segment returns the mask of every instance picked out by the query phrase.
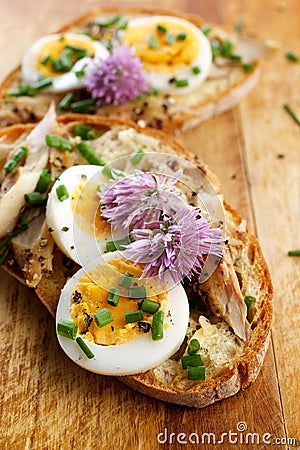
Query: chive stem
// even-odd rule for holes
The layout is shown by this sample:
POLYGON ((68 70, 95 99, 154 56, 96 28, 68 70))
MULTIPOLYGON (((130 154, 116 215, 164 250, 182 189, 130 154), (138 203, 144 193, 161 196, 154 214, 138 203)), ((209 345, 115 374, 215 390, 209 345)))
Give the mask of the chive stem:
POLYGON ((292 109, 288 104, 284 104, 284 108, 294 121, 296 124, 300 126, 300 120, 296 115, 294 111, 292 109))
POLYGON ((14 238, 14 237, 23 232, 28 228, 28 223, 23 223, 22 226, 7 236, 0 242, 0 249, 4 247, 8 242, 14 238))
POLYGON ((157 341, 162 339, 163 337, 163 332, 164 316, 164 312, 160 310, 153 315, 152 326, 152 340, 157 341))
POLYGON ((72 102, 73 102, 74 98, 74 94, 73 92, 69 92, 63 97, 58 106, 59 110, 64 111, 69 110, 72 102))
POLYGON ((36 186, 35 191, 41 193, 41 194, 46 192, 49 185, 51 181, 51 175, 49 169, 45 168, 46 169, 43 169, 41 173, 36 186))
POLYGON ((193 367, 199 366, 203 366, 203 363, 200 354, 195 354, 191 355, 187 355, 183 356, 181 360, 182 364, 182 368, 185 369, 189 366, 195 366, 193 367))
POLYGON ((56 192, 58 200, 61 202, 62 202, 68 199, 69 198, 69 194, 65 185, 63 183, 56 188, 56 192))
POLYGON ((7 250, 6 248, 0 255, 0 266, 3 265, 8 256, 9 252, 8 248, 7 250))
POLYGON ((127 272, 126 272, 122 278, 119 284, 119 286, 125 289, 129 290, 129 289, 133 282, 135 277, 131 274, 127 272))
POLYGON ((24 195, 24 200, 25 198, 26 203, 32 206, 42 206, 46 205, 47 201, 47 199, 43 197, 42 196, 40 192, 32 192, 24 195))
POLYGON ((76 339, 76 341, 79 346, 88 358, 91 359, 95 356, 91 350, 80 336, 79 335, 76 339))
POLYGON ((200 344, 198 340, 196 339, 191 339, 191 340, 188 347, 188 353, 189 355, 193 355, 197 353, 200 349, 200 344))
POLYGON ((121 293, 119 289, 114 287, 112 287, 109 291, 108 298, 107 300, 108 304, 112 305, 113 306, 117 306, 120 298, 121 293))
POLYGON ((81 142, 75 146, 80 153, 90 164, 95 165, 103 166, 106 164, 105 163, 92 149, 86 142, 81 142))
POLYGON ((288 256, 293 256, 291 257, 296 256, 300 256, 300 248, 298 251, 298 249, 296 250, 292 250, 288 251, 288 256))
POLYGON ((143 312, 140 310, 136 310, 138 311, 133 311, 125 313, 124 316, 124 317, 126 324, 129 323, 137 322, 143 320, 143 312))
POLYGON ((114 321, 114 319, 113 315, 110 310, 106 307, 94 313, 94 317, 96 324, 99 328, 101 328, 114 321))
POLYGON ((57 333, 61 336, 66 337, 73 340, 75 339, 77 334, 78 328, 75 322, 70 321, 62 319, 57 323, 57 333))
POLYGON ((189 366, 187 367, 188 373, 188 379, 191 380, 200 380, 204 381, 205 379, 205 367, 203 366, 193 367, 195 366, 189 366))
POLYGON ((145 154, 142 148, 137 148, 134 152, 130 157, 130 160, 131 164, 136 165, 141 161, 145 154))
POLYGON ((11 173, 16 167, 26 156, 28 152, 28 148, 26 147, 21 147, 21 148, 16 151, 16 152, 12 157, 12 158, 7 161, 3 168, 3 170, 7 173, 11 173))
POLYGON ((130 299, 142 299, 146 298, 146 290, 145 286, 139 286, 137 287, 133 287, 129 288, 129 292, 128 295, 130 299))
POLYGON ((70 142, 66 139, 56 135, 52 135, 48 134, 47 136, 46 134, 46 142, 49 147, 56 148, 62 150, 68 151, 72 151, 72 146, 70 142))
POLYGON ((140 307, 141 310, 152 314, 156 313, 158 311, 160 307, 160 303, 158 302, 147 299, 144 299, 141 304, 140 307))

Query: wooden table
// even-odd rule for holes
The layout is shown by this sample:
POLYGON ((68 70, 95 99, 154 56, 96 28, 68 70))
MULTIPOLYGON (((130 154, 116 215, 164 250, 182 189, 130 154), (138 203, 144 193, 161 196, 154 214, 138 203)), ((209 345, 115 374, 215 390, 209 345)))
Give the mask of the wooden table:
MULTIPOLYGON (((188 147, 199 155, 220 177, 226 199, 242 213, 260 239, 262 247, 271 269, 275 290, 272 340, 259 378, 248 390, 222 402, 201 410, 169 405, 134 392, 115 379, 86 372, 73 364, 62 352, 56 340, 54 322, 32 291, 19 284, 1 271, 0 308, 1 352, 0 448, 12 450, 35 449, 118 449, 138 450, 196 448, 200 446, 179 442, 205 433, 214 433, 219 440, 222 432, 237 432, 240 422, 245 422, 248 432, 259 434, 261 444, 231 443, 224 437, 224 444, 205 444, 201 448, 244 449, 249 448, 264 449, 277 438, 282 440, 276 449, 300 448, 300 373, 299 366, 300 344, 300 258, 287 257, 287 250, 300 247, 299 224, 300 219, 299 190, 300 153, 299 148, 300 128, 283 109, 283 103, 289 103, 300 117, 300 63, 292 63, 285 58, 285 50, 292 49, 300 55, 300 0, 226 0, 161 0, 158 6, 198 13, 210 20, 232 25, 241 17, 247 28, 282 44, 274 58, 264 62, 261 81, 250 96, 236 109, 210 121, 182 138, 188 147), (296 439, 287 446, 288 438, 296 439)), ((4 77, 19 61, 29 44, 36 38, 53 31, 82 12, 108 2, 91 0, 52 0, 48 2, 33 0, 2 0, 0 37, 1 53, 0 78, 4 77)), ((140 5, 141 1, 120 2, 124 5, 140 5)), ((153 6, 153 0, 145 0, 142 6, 153 6)), ((245 436, 246 432, 239 432, 238 437, 245 436)))

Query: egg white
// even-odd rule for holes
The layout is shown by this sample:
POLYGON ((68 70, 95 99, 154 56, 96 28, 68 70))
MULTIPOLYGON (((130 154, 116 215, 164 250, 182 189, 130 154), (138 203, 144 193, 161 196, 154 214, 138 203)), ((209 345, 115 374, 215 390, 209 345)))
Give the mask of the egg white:
MULTIPOLYGON (((91 232, 88 233, 79 226, 80 218, 77 214, 77 207, 73 211, 71 197, 72 195, 80 185, 86 185, 92 181, 94 186, 103 183, 107 183, 107 178, 102 175, 102 167, 94 165, 76 165, 65 170, 54 184, 49 194, 46 210, 46 218, 48 226, 51 230, 51 234, 55 242, 64 254, 81 265, 87 264, 97 258, 105 252, 106 242, 112 240, 112 236, 98 236, 94 231, 92 223, 91 225, 91 232), (59 185, 65 185, 70 197, 62 202, 57 197, 56 190, 59 185)), ((123 237, 114 232, 114 240, 123 237)), ((78 199, 77 204, 81 200, 78 199)))
MULTIPOLYGON (((181 284, 179 284, 169 290, 169 302, 165 316, 165 320, 164 335, 161 341, 152 341, 151 332, 143 334, 138 338, 128 343, 117 345, 100 345, 91 342, 82 337, 95 356, 92 360, 87 358, 75 341, 61 336, 57 334, 58 340, 62 348, 69 357, 78 365, 90 371, 101 374, 108 375, 126 375, 135 374, 146 371, 161 364, 176 352, 184 340, 189 320, 189 306, 187 296, 181 284)), ((71 296, 81 278, 103 261, 101 259, 78 271, 66 284, 62 291, 59 301, 56 316, 56 326, 61 319, 73 321, 70 312, 71 296)), ((104 256, 104 261, 120 258, 120 255, 111 253, 104 256)), ((166 281, 167 286, 174 286, 170 279, 166 281)))
MULTIPOLYGON (((84 77, 76 77, 76 71, 85 70, 91 65, 94 60, 106 59, 109 54, 108 50, 99 42, 93 40, 87 36, 73 33, 64 33, 63 35, 66 41, 74 39, 83 43, 88 43, 92 45, 94 50, 94 54, 93 58, 87 57, 80 59, 76 62, 70 71, 48 79, 52 81, 52 86, 47 88, 47 92, 51 92, 56 93, 63 92, 68 90, 77 89, 84 87, 84 77)), ((37 69, 37 64, 38 56, 43 46, 47 43, 56 42, 61 36, 61 34, 54 34, 45 36, 35 41, 27 51, 22 61, 21 69, 22 79, 28 83, 33 84, 39 81, 41 74, 37 69)))
MULTIPOLYGON (((177 95, 184 94, 191 92, 198 88, 208 76, 212 62, 212 54, 209 40, 199 28, 184 19, 170 16, 147 16, 129 20, 128 28, 132 28, 145 25, 152 23, 156 25, 162 22, 167 25, 169 23, 176 26, 182 24, 190 30, 196 38, 200 46, 200 51, 191 64, 183 69, 176 70, 176 67, 172 66, 172 73, 153 72, 145 71, 149 85, 163 92, 173 93, 177 95), (170 79, 174 77, 181 79, 186 79, 190 83, 185 87, 175 87, 174 83, 170 83, 170 79), (198 74, 193 74, 192 69, 194 66, 198 66, 202 71, 198 74)), ((147 40, 147 36, 145 36, 145 40, 147 40)))

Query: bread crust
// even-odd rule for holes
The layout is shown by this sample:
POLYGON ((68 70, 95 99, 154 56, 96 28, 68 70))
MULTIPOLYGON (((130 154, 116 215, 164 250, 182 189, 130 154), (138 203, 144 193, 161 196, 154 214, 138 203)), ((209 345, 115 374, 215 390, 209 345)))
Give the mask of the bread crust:
MULTIPOLYGON (((166 96, 160 95, 154 99, 150 97, 147 100, 147 107, 144 106, 146 102, 134 101, 121 105, 110 105, 96 108, 95 113, 104 116, 117 116, 126 120, 130 119, 136 122, 144 121, 146 125, 163 130, 169 133, 185 132, 196 127, 203 122, 208 120, 233 108, 242 101, 244 97, 248 95, 258 82, 260 71, 260 63, 256 60, 253 71, 246 71, 241 67, 233 64, 228 74, 219 80, 213 80, 207 79, 192 95, 193 99, 190 105, 191 98, 180 94, 174 103, 174 96, 170 96, 173 101, 169 103, 166 96)), ((26 123, 40 120, 47 111, 51 98, 58 104, 63 95, 42 93, 35 97, 23 97, 17 98, 7 97, 7 92, 15 88, 20 80, 21 67, 19 66, 4 79, 0 88, 1 93, 0 100, 0 126, 5 126, 20 122, 26 123)), ((106 17, 118 13, 126 16, 157 15, 168 15, 184 19, 199 27, 205 25, 205 20, 197 15, 182 13, 175 11, 156 8, 135 8, 113 7, 103 7, 87 13, 67 24, 56 32, 60 33, 71 31, 80 32, 87 23, 97 16, 102 16, 106 17)), ((224 32, 229 33, 225 26, 213 25, 224 32)))
MULTIPOLYGON (((190 387, 181 383, 166 383, 156 377, 153 370, 136 375, 117 377, 123 382, 132 388, 146 394, 164 401, 194 407, 203 407, 233 395, 249 386, 258 376, 269 342, 272 318, 272 303, 273 289, 269 271, 257 238, 248 231, 243 225, 243 220, 236 211, 224 202, 226 228, 229 235, 233 238, 238 235, 243 247, 239 254, 241 266, 247 275, 245 288, 255 286, 256 291, 260 292, 255 314, 251 322, 251 335, 241 356, 235 359, 217 376, 202 382, 194 382, 190 387)), ((148 129, 142 129, 132 122, 126 121, 120 119, 76 114, 69 114, 58 117, 58 121, 67 131, 79 123, 105 130, 121 127, 132 127, 139 133, 154 137, 170 147, 175 154, 194 162, 202 169, 216 187, 218 183, 217 178, 204 166, 180 143, 172 137, 158 130, 148 129)), ((68 269, 62 265, 62 253, 56 248, 54 257, 55 261, 53 273, 43 276, 35 291, 50 313, 54 316, 60 292, 68 277, 72 275, 78 268, 77 264, 68 269)), ((0 130, 0 138, 6 142, 13 142, 15 138, 33 129, 33 124, 26 125, 21 124, 0 130)), ((6 263, 3 268, 20 281, 26 283, 23 274, 16 266, 6 263)))

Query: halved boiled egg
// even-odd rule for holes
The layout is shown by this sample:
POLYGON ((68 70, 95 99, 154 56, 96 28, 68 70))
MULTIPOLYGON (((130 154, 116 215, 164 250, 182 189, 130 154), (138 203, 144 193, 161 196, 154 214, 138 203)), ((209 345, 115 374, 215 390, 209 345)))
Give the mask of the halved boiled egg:
POLYGON ((82 88, 84 85, 83 81, 86 68, 91 64, 94 59, 105 59, 109 54, 108 50, 100 43, 87 36, 73 33, 47 35, 39 39, 29 48, 24 57, 22 63, 22 77, 25 82, 32 84, 37 82, 44 77, 52 82, 51 86, 46 89, 50 92, 62 92, 68 90, 82 88))
POLYGON ((124 32, 122 39, 122 43, 126 43, 135 49, 135 53, 141 60, 148 78, 149 84, 153 87, 166 92, 186 93, 195 89, 205 80, 208 75, 211 66, 212 58, 211 46, 207 38, 200 29, 191 23, 183 19, 170 16, 148 16, 129 20, 128 26, 124 32))
MULTIPOLYGON (((104 253, 106 249, 106 243, 112 240, 110 224, 101 216, 99 193, 99 188, 102 183, 107 183, 107 178, 102 175, 102 167, 94 165, 76 165, 65 170, 54 184, 49 194, 46 211, 46 217, 48 225, 54 240, 62 252, 81 265, 87 264, 104 253), (65 192, 65 196, 59 196, 61 188, 65 192)), ((114 236, 118 238, 118 234, 114 232, 114 236)))
POLYGON ((62 348, 71 359, 82 367, 96 373, 110 375, 128 375, 142 372, 157 366, 166 360, 178 350, 185 337, 189 319, 189 309, 188 300, 183 287, 179 284, 174 287, 171 281, 165 280, 164 290, 154 279, 145 280, 140 278, 142 267, 125 260, 117 253, 111 253, 106 255, 101 259, 79 270, 66 284, 62 291, 57 310, 56 319, 58 340, 62 348), (161 335, 157 337, 155 323, 158 316, 161 320, 161 335), (119 298, 112 304, 109 299, 111 293, 119 292, 119 298), (145 298, 152 306, 151 312, 145 306, 145 298))

